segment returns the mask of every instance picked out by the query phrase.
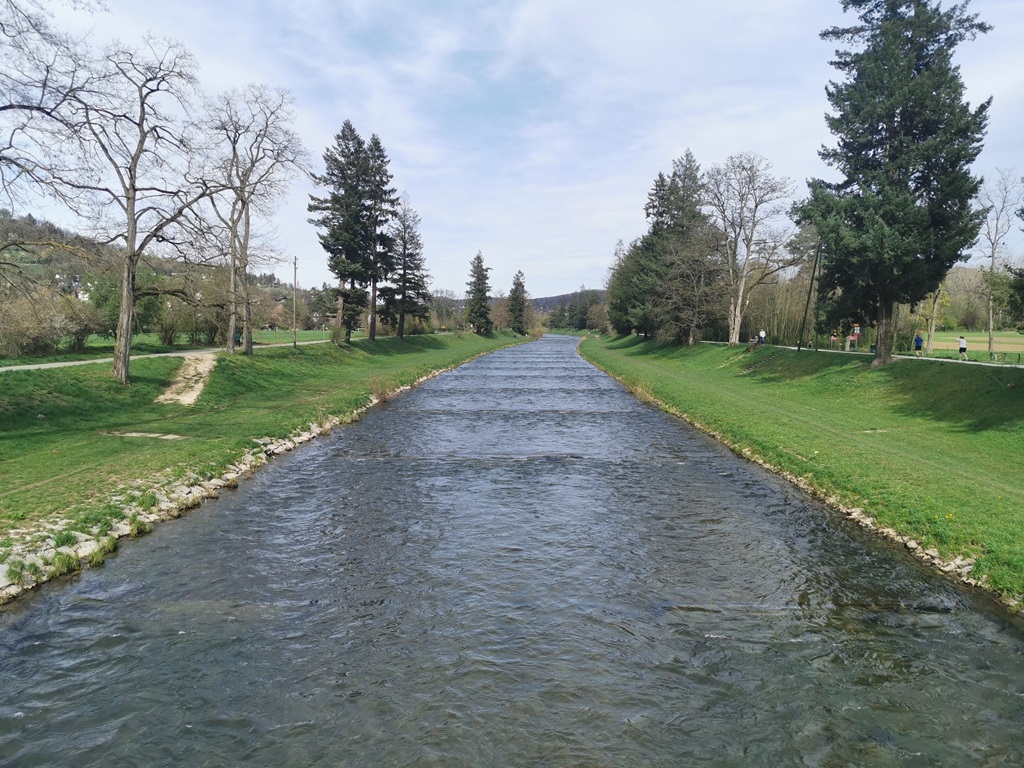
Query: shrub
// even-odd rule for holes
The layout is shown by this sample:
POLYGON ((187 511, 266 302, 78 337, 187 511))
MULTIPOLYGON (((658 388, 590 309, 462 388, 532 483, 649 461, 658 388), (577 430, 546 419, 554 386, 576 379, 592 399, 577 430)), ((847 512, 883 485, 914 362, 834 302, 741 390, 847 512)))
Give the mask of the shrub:
POLYGON ((6 299, 0 303, 0 354, 12 357, 53 354, 63 342, 68 342, 72 348, 82 348, 89 335, 99 329, 101 317, 96 308, 71 296, 41 288, 37 288, 30 292, 6 299))

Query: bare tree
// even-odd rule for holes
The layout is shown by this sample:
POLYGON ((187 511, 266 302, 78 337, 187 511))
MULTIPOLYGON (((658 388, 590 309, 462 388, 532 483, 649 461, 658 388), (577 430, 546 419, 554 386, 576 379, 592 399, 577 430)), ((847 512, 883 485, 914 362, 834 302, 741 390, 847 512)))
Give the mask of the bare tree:
POLYGON ((991 359, 995 352, 994 335, 996 300, 1002 284, 1004 293, 1008 293, 1008 278, 1004 265, 1000 265, 997 259, 1005 253, 1005 239, 1012 228, 1016 209, 1024 202, 1024 192, 1014 170, 998 169, 995 180, 986 181, 979 190, 977 206, 986 213, 979 236, 982 254, 989 262, 987 267, 983 267, 985 275, 985 289, 988 308, 988 351, 991 359))
POLYGON ((51 140, 43 179, 53 193, 84 219, 96 221, 99 236, 122 250, 121 303, 117 328, 113 372, 118 381, 128 385, 137 267, 144 254, 163 245, 180 245, 183 220, 214 192, 201 164, 205 157, 197 149, 200 140, 191 118, 196 92, 196 65, 190 53, 180 45, 149 38, 141 49, 114 46, 95 61, 94 69, 102 86, 70 101, 69 108, 81 121, 74 145, 64 146, 51 140), (62 166, 56 154, 75 150, 72 167, 62 166))
MULTIPOLYGON (((39 140, 47 141, 54 131, 73 136, 78 126, 76 111, 67 107, 94 86, 95 74, 88 65, 88 50, 81 42, 51 27, 43 5, 33 0, 0 0, 0 197, 13 209, 38 197, 41 190, 35 182, 46 151, 39 140)), ((40 252, 59 250, 71 251, 81 258, 89 254, 78 247, 80 243, 51 231, 44 238, 39 231, 28 238, 6 226, 0 233, 0 289, 27 295, 45 287, 23 268, 24 257, 40 252)), ((78 1, 76 5, 90 9, 89 3, 78 1)))
POLYGON ((233 90, 221 95, 211 106, 207 128, 219 139, 219 156, 212 185, 222 186, 222 191, 211 198, 212 208, 220 225, 230 264, 230 305, 227 339, 227 352, 234 353, 239 303, 242 307, 243 353, 252 355, 252 313, 248 274, 254 237, 253 216, 267 216, 286 191, 295 175, 305 170, 306 155, 298 136, 290 127, 294 119, 291 99, 287 92, 262 85, 249 85, 243 92, 233 90))
POLYGON ((92 87, 96 75, 88 65, 88 51, 79 41, 52 28, 42 6, 30 0, 0 0, 0 133, 0 187, 8 201, 20 200, 31 188, 31 180, 43 149, 37 142, 39 135, 33 128, 41 123, 49 127, 58 126, 68 132, 75 131, 77 110, 67 108, 92 87))
POLYGON ((725 267, 724 278, 729 296, 729 344, 738 344, 742 323, 751 292, 781 271, 793 266, 799 260, 785 248, 787 235, 772 225, 785 217, 785 203, 793 190, 789 178, 772 176, 770 163, 760 155, 747 152, 730 156, 723 164, 711 167, 704 176, 705 210, 713 224, 720 230, 725 267))
POLYGON ((440 330, 450 330, 458 323, 460 312, 459 308, 460 298, 454 290, 448 289, 437 289, 432 291, 430 305, 435 325, 440 330))

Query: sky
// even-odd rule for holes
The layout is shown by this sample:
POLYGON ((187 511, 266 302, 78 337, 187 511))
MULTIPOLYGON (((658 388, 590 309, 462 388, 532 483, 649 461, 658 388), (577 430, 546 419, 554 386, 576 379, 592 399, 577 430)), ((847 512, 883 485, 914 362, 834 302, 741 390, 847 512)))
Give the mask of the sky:
MULTIPOLYGON (((617 241, 628 242, 646 232, 644 205, 653 180, 689 148, 704 169, 742 151, 760 154, 803 196, 807 179, 831 177, 816 151, 833 140, 824 125, 826 84, 838 74, 828 65, 836 45, 819 39, 821 29, 854 22, 837 0, 635 0, 629 4, 599 0, 180 0, 170 4, 106 0, 106 11, 89 13, 56 7, 55 25, 70 31, 90 32, 96 46, 114 39, 136 44, 148 33, 182 42, 199 61, 201 87, 211 94, 257 82, 289 90, 295 102, 295 128, 309 152, 314 172, 323 172, 322 156, 347 118, 365 139, 376 132, 389 156, 394 185, 417 209, 433 288, 465 293, 471 259, 481 251, 494 291, 509 291, 515 271, 522 269, 530 296, 541 297, 604 286, 617 241)), ((1020 0, 974 0, 970 6, 994 31, 960 47, 956 55, 972 106, 993 96, 988 134, 975 171, 992 178, 996 169, 1024 169, 1024 5, 1020 0)), ((272 223, 276 245, 286 263, 273 270, 289 283, 296 257, 300 287, 334 283, 306 209, 314 183, 301 178, 282 201, 272 223)))

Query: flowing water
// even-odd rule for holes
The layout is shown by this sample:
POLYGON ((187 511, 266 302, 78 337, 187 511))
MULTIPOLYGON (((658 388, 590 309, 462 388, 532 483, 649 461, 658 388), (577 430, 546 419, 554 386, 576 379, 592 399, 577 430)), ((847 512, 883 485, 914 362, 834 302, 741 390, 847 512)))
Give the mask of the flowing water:
POLYGON ((267 467, 236 491, 124 548, 102 568, 45 588, 0 615, 0 764, 21 766, 312 765, 646 766, 717 765, 1018 765, 1024 763, 1024 633, 982 600, 934 576, 896 548, 875 541, 782 482, 672 418, 633 400, 616 382, 575 356, 573 339, 555 338, 501 351, 449 372, 267 467))

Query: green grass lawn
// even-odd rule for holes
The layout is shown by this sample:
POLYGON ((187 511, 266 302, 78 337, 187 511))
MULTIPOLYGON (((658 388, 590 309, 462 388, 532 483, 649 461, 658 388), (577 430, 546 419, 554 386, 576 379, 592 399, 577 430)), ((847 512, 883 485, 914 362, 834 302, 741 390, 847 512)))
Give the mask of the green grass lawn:
MULTIPOLYGON (((93 334, 87 341, 85 349, 79 352, 61 351, 51 355, 30 357, 26 356, 14 358, 0 355, 0 367, 12 365, 25 365, 38 363, 61 362, 113 357, 115 342, 111 336, 93 334)), ((210 348, 208 344, 194 345, 187 343, 185 335, 178 336, 178 343, 171 345, 164 345, 153 332, 133 335, 132 348, 132 356, 171 352, 199 348, 210 348)), ((253 341, 255 345, 263 345, 293 342, 293 330, 254 330, 253 341)), ((297 334, 297 342, 330 340, 330 330, 299 330, 297 334)), ((357 339, 364 335, 360 332, 355 332, 352 338, 357 339)))
POLYGON ((864 357, 767 348, 746 354, 741 347, 702 345, 689 349, 631 339, 590 339, 580 348, 585 356, 636 390, 645 391, 661 403, 775 467, 805 479, 824 497, 834 497, 847 506, 860 507, 883 524, 938 550, 948 559, 958 555, 978 557, 975 575, 986 575, 994 588, 1005 594, 1024 596, 1024 391, 1024 370, 912 360, 872 370, 864 357))
MULTIPOLYGON (((1024 335, 1014 331, 998 331, 993 334, 994 350, 997 362, 1017 364, 1024 361, 1024 335)), ((933 357, 957 358, 959 353, 958 338, 961 332, 955 331, 936 332, 933 342, 933 357)), ((966 332, 962 333, 968 344, 968 359, 987 362, 991 359, 988 352, 988 331, 966 332)))
POLYGON ((191 472, 203 478, 219 475, 260 437, 283 437, 326 416, 347 414, 368 403, 371 393, 396 389, 437 370, 456 365, 472 357, 523 339, 506 333, 485 338, 469 333, 358 341, 342 349, 332 344, 258 349, 253 357, 222 355, 204 391, 194 406, 155 403, 182 363, 182 358, 147 358, 132 362, 132 386, 118 386, 104 365, 0 373, 0 554, 13 529, 35 528, 61 515, 79 520, 83 529, 99 515, 114 514, 108 503, 112 494, 135 479, 148 479, 167 472, 179 477, 191 472), (172 433, 185 439, 173 440, 117 436, 114 432, 172 433))

